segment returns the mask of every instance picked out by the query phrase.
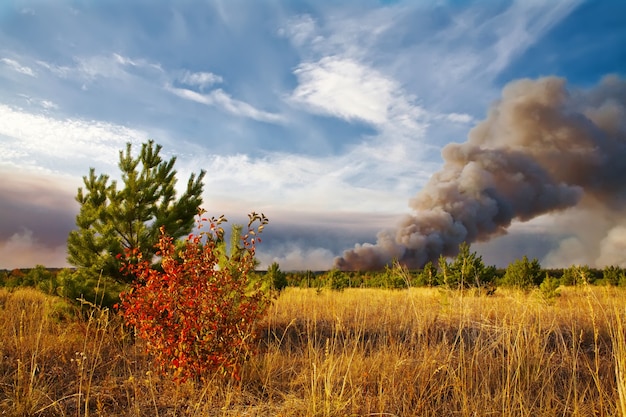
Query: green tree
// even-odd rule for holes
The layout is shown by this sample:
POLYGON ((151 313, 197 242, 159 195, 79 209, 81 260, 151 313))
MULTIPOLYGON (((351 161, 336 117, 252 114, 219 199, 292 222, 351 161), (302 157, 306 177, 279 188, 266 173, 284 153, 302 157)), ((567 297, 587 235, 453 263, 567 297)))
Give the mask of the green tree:
POLYGON ((176 200, 176 185, 175 156, 167 161, 162 159, 160 155, 162 147, 151 140, 143 144, 138 157, 132 157, 130 142, 124 151, 120 151, 119 165, 123 185, 119 189, 117 181, 109 181, 109 176, 105 174, 97 175, 92 167, 88 176, 83 177, 84 187, 79 187, 76 199, 80 205, 80 211, 76 218, 77 229, 70 232, 68 239, 68 260, 70 264, 87 270, 96 275, 100 273, 114 278, 119 281, 129 281, 120 271, 121 262, 116 258, 127 250, 140 249, 143 259, 152 260, 156 250, 155 245, 158 241, 160 228, 163 227, 169 235, 176 239, 189 233, 193 227, 194 217, 198 212, 203 188, 202 180, 206 172, 202 171, 199 175, 191 174, 185 192, 176 200))
POLYGON ((410 273, 407 267, 403 265, 396 259, 394 259, 391 266, 387 265, 382 273, 382 282, 380 283, 382 287, 387 288, 393 289, 406 288, 412 284, 411 280, 410 273))
POLYGON ((479 289, 491 284, 495 278, 495 266, 486 267, 481 256, 478 256, 476 252, 470 252, 470 245, 464 242, 459 247, 459 253, 450 263, 446 262, 444 257, 440 257, 439 262, 439 268, 441 272, 440 282, 449 288, 456 288, 460 289, 474 287, 479 289))
POLYGON ((431 287, 431 286, 436 285, 437 281, 437 269, 431 260, 424 267, 419 274, 417 281, 419 285, 431 287))
POLYGON ((279 264, 277 262, 273 262, 268 268, 266 275, 267 279, 274 290, 280 291, 288 286, 287 278, 286 274, 280 270, 279 264))
POLYGON ((605 285, 615 286, 619 285, 620 277, 623 273, 623 271, 620 267, 612 265, 613 266, 607 266, 602 270, 603 276, 602 280, 605 285))
POLYGON ((452 282, 451 281, 450 269, 450 265, 447 261, 446 257, 444 255, 440 255, 437 262, 438 267, 437 282, 440 286, 451 287, 452 282))
POLYGON ((44 266, 39 264, 32 268, 26 273, 23 285, 28 286, 33 286, 37 287, 38 285, 47 281, 51 281, 54 275, 44 266))
POLYGON ((545 279, 543 280, 539 286, 539 291, 540 295, 543 299, 547 301, 551 301, 555 298, 560 296, 559 285, 560 287, 560 282, 558 279, 551 277, 549 273, 546 273, 545 279))
POLYGON ((532 287, 540 285, 543 279, 543 275, 539 261, 535 257, 531 262, 525 255, 521 260, 517 260, 507 266, 506 272, 503 278, 503 282, 505 285, 522 289, 529 289, 532 287))
POLYGON ((332 290, 336 290, 341 291, 346 288, 350 286, 349 276, 343 272, 336 269, 332 269, 325 274, 325 278, 326 286, 330 287, 332 290))
POLYGON ((562 285, 578 286, 579 285, 590 284, 594 282, 595 278, 589 266, 585 265, 574 265, 564 270, 561 280, 562 285))

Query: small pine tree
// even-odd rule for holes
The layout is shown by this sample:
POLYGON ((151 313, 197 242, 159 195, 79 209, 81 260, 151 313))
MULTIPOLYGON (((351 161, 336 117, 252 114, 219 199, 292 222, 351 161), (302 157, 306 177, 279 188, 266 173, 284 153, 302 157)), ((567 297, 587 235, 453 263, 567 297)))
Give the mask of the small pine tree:
POLYGON ((269 267, 266 274, 267 280, 270 284, 273 290, 280 291, 287 287, 288 283, 286 274, 280 270, 279 264, 277 262, 273 262, 269 267))
POLYGON ((521 260, 517 260, 507 266, 506 272, 503 278, 503 283, 508 286, 526 290, 541 284, 543 276, 540 263, 536 258, 531 261, 525 255, 521 260))
POLYGON ((476 252, 470 252, 470 245, 464 242, 459 247, 459 253, 449 264, 442 255, 439 260, 439 268, 441 272, 442 284, 451 289, 463 289, 472 287, 480 289, 486 286, 490 286, 495 278, 495 267, 486 267, 481 256, 478 256, 476 252))
POLYGON ((551 301, 555 298, 560 296, 559 288, 560 284, 559 280, 550 276, 547 272, 546 277, 542 282, 539 287, 539 291, 542 298, 547 301, 551 301))
POLYGON ((419 285, 431 287, 431 286, 436 285, 437 281, 437 269, 432 261, 426 264, 418 276, 418 281, 419 285))
POLYGON ((79 187, 76 199, 80 205, 80 211, 76 218, 77 230, 71 231, 68 237, 68 263, 91 272, 95 276, 102 275, 112 277, 120 281, 129 281, 128 277, 119 272, 121 265, 118 255, 140 248, 143 259, 152 260, 155 254, 160 229, 164 228, 169 235, 176 239, 185 235, 191 231, 200 204, 203 187, 201 182, 206 172, 202 171, 199 175, 191 174, 185 192, 177 200, 175 189, 176 181, 175 156, 168 161, 163 160, 160 155, 161 147, 151 140, 143 144, 138 157, 131 156, 131 143, 127 144, 126 152, 120 151, 119 165, 123 186, 119 189, 117 181, 109 181, 109 176, 104 174, 96 176, 95 171, 92 167, 88 176, 83 177, 84 187, 79 187))

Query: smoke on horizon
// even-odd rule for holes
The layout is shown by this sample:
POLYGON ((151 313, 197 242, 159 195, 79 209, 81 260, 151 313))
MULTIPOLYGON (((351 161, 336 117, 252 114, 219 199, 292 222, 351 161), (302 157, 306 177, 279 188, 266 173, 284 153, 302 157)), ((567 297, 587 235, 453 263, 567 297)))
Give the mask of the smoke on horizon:
POLYGON ((454 256, 461 242, 485 241, 506 233, 512 221, 527 221, 544 214, 562 211, 574 207, 592 221, 596 217, 604 219, 604 235, 595 236, 598 252, 590 262, 599 264, 609 262, 626 263, 626 259, 617 257, 614 243, 626 248, 626 215, 620 213, 626 205, 626 81, 614 75, 605 77, 596 87, 585 90, 568 90, 564 78, 548 77, 536 80, 524 79, 510 83, 503 90, 501 99, 492 106, 486 119, 471 130, 465 143, 452 143, 442 149, 444 165, 409 203, 412 213, 404 217, 395 229, 378 232, 376 244, 358 244, 335 260, 335 267, 345 270, 379 270, 396 258, 411 268, 419 268, 429 261, 436 261, 440 255, 454 256))

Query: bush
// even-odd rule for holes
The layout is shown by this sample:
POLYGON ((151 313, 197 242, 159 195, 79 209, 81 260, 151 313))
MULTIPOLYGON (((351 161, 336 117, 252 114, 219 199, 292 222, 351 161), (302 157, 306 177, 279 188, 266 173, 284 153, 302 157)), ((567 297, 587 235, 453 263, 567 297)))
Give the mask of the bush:
POLYGON ((57 275, 55 283, 56 287, 56 294, 74 303, 78 302, 87 301, 103 307, 110 307, 119 302, 119 293, 128 287, 111 278, 100 275, 87 268, 81 268, 76 270, 66 269, 61 270, 57 275))
POLYGON ((552 277, 547 273, 546 276, 542 283, 539 286, 539 291, 542 298, 547 301, 553 300, 555 298, 560 296, 559 285, 560 287, 560 281, 557 279, 552 277))
POLYGON ((529 260, 525 255, 521 260, 517 260, 508 265, 504 276, 502 280, 503 284, 512 287, 524 290, 528 290, 541 284, 543 276, 542 275, 541 265, 537 259, 529 260))
POLYGON ((262 318, 270 300, 269 295, 261 290, 259 282, 251 288, 250 277, 255 265, 255 243, 261 241, 256 237, 267 222, 266 217, 252 212, 248 226, 248 233, 242 236, 243 249, 229 260, 229 267, 219 268, 220 252, 218 248, 223 238, 223 229, 219 226, 225 219, 198 219, 198 234, 191 234, 187 239, 182 250, 177 253, 173 239, 162 229, 157 247, 161 262, 161 268, 154 268, 150 259, 142 259, 140 251, 129 251, 124 258, 124 270, 135 278, 131 289, 121 295, 120 311, 127 325, 134 327, 137 336, 147 341, 147 348, 159 370, 164 373, 172 373, 175 380, 182 381, 192 378, 204 378, 215 372, 238 379, 241 364, 253 353, 255 324, 262 318), (210 231, 201 231, 206 222, 210 222, 210 231), (256 221, 261 224, 255 229, 256 221))
POLYGON ((383 288, 396 289, 406 288, 411 286, 411 277, 407 267, 401 264, 395 259, 391 266, 386 265, 383 275, 383 288))

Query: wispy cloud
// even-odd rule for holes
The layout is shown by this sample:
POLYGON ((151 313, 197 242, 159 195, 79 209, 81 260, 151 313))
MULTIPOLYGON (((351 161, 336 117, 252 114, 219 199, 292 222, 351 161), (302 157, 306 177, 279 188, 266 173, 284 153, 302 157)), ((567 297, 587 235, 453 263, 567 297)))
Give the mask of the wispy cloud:
POLYGON ((209 72, 196 72, 184 71, 178 79, 180 82, 186 85, 199 88, 202 90, 206 88, 215 84, 222 83, 224 79, 220 76, 209 72))
POLYGON ((264 111, 260 110, 249 104, 235 99, 221 89, 212 90, 208 93, 204 94, 188 89, 182 88, 177 88, 170 85, 166 85, 165 89, 175 95, 181 98, 203 104, 209 106, 214 106, 220 108, 229 113, 238 116, 252 119, 263 122, 274 123, 282 123, 286 120, 279 114, 264 111))
POLYGON ((583 0, 570 0, 548 3, 541 3, 517 0, 506 11, 485 25, 485 29, 491 31, 497 35, 497 40, 493 47, 493 59, 486 68, 488 72, 496 74, 506 68, 511 61, 533 44, 557 23, 570 13, 580 4, 583 0))
POLYGON ((56 110, 60 108, 54 101, 38 98, 32 97, 25 94, 18 94, 18 96, 23 98, 28 104, 32 105, 36 105, 46 110, 56 110))
POLYGON ((36 77, 36 74, 30 67, 21 65, 20 63, 12 59, 6 58, 2 58, 0 61, 1 62, 13 70, 17 72, 28 76, 35 77, 36 77))
POLYGON ((151 71, 158 74, 164 72, 160 64, 152 62, 142 58, 132 58, 116 53, 110 54, 102 54, 78 56, 74 56, 71 65, 59 65, 41 60, 35 61, 38 65, 57 77, 65 79, 73 78, 83 81, 92 82, 99 78, 108 79, 130 79, 136 75, 129 70, 138 70, 151 71))
POLYGON ((45 69, 49 71, 54 75, 61 78, 67 78, 75 70, 69 66, 65 66, 57 65, 41 60, 36 60, 36 64, 45 69))
POLYGON ((321 37, 315 33, 316 29, 316 24, 314 19, 309 15, 302 15, 296 16, 288 20, 288 21, 284 27, 279 28, 278 33, 279 36, 283 36, 289 39, 296 47, 300 47, 308 43, 315 42, 315 38, 321 41, 321 37))

